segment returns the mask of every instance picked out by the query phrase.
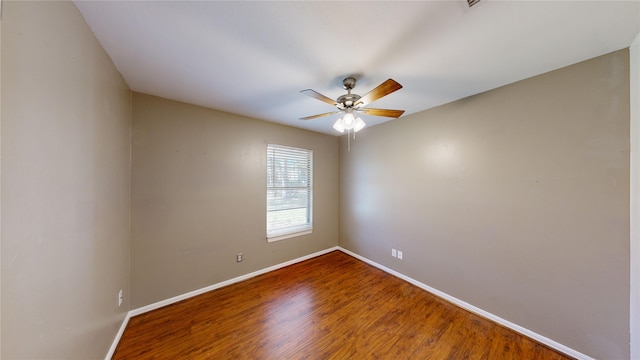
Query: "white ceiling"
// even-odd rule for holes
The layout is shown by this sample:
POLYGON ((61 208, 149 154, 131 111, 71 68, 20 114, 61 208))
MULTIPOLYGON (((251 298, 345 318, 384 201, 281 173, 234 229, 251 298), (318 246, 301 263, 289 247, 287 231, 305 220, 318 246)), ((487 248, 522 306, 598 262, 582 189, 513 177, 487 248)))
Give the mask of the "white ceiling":
MULTIPOLYGON (((334 135, 340 135, 331 128, 338 115, 303 122, 297 118, 334 110, 330 105, 301 94, 300 90, 310 88, 334 99, 346 92, 341 86, 342 78, 356 73, 359 80, 354 92, 363 95, 389 77, 405 87, 372 104, 376 108, 405 109, 404 116, 629 46, 640 31, 640 1, 506 1, 484 0, 470 9, 464 0, 446 1, 355 1, 345 2, 301 1, 294 2, 264 1, 75 1, 76 5, 132 90, 334 135)), ((390 119, 364 115, 363 119, 370 127, 390 119)))

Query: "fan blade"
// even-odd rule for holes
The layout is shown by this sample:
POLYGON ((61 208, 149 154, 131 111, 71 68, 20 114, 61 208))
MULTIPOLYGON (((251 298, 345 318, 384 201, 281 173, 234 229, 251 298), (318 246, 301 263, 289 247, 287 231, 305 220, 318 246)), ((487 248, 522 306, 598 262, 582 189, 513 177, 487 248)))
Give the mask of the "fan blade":
POLYGON ((367 108, 363 108, 365 109, 359 109, 358 111, 365 113, 369 115, 387 117, 397 118, 401 116, 404 112, 404 110, 379 109, 367 108))
POLYGON ((307 90, 302 90, 301 93, 324 102, 325 102, 334 106, 338 105, 336 101, 315 91, 311 89, 305 89, 307 90))
POLYGON ((385 96, 402 88, 402 85, 401 85, 392 79, 388 79, 377 87, 372 90, 368 93, 360 98, 358 102, 363 104, 365 106, 385 96))
POLYGON ((335 114, 342 112, 340 111, 334 111, 332 112, 324 113, 306 117, 300 118, 300 120, 309 120, 321 117, 329 116, 335 114))

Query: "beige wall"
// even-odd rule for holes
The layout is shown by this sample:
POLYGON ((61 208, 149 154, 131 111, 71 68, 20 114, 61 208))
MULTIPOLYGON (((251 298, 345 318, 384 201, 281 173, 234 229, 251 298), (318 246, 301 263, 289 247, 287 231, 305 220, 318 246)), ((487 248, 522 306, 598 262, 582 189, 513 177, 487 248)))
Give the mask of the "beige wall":
POLYGON ((2 359, 98 359, 104 357, 129 307, 129 255, 130 121, 131 93, 77 10, 72 2, 24 2, 2 1, 2 167, 2 190, 2 359), (121 308, 117 304, 117 291, 124 289, 125 301, 121 308))
POLYGON ((630 309, 631 359, 640 359, 640 34, 638 34, 630 47, 630 100, 631 98, 630 111, 631 122, 630 131, 630 143, 631 147, 630 166, 631 177, 630 196, 631 205, 630 214, 631 223, 630 256, 631 267, 630 276, 630 290, 631 294, 630 298, 631 304, 630 309))
MULTIPOLYGON (((2 59, 2 39, 2 19, 1 10, 2 6, 0 1, 0 109, 2 108, 2 98, 1 93, 2 85, 1 87, 2 79, 2 65, 1 67, 2 59)), ((2 186, 2 168, 1 164, 2 156, 1 152, 2 126, 2 111, 0 110, 0 204, 2 196, 1 192, 2 186)), ((0 230, 0 278, 1 278, 2 260, 2 231, 0 230)), ((0 280, 0 325, 2 322, 2 310, 2 295, 1 279, 0 280)), ((1 324, 0 327, 0 358, 2 355, 2 337, 1 324)), ((0 228, 2 228, 2 224, 1 205, 0 208, 0 228)))
POLYGON ((134 92, 133 103, 132 251, 132 308, 140 307, 334 246, 338 245, 338 138, 257 120, 134 92), (266 242, 266 150, 267 142, 312 149, 314 153, 314 228, 312 234, 271 243, 266 242), (236 264, 235 253, 244 253, 244 261, 236 264))
POLYGON ((341 143, 340 245, 455 297, 593 357, 605 359, 629 359, 629 61, 626 49, 433 109, 415 114, 363 131, 347 153, 345 138, 341 143), (391 247, 405 251, 403 262, 391 257, 391 247))

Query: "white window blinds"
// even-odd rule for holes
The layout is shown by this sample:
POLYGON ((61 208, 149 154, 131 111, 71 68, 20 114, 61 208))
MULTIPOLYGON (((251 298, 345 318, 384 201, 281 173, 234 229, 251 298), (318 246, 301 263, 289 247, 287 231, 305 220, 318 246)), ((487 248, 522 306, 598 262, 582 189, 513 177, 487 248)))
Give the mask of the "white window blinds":
POLYGON ((295 148, 271 144, 267 144, 267 240, 272 241, 311 232, 312 228, 312 150, 295 148))

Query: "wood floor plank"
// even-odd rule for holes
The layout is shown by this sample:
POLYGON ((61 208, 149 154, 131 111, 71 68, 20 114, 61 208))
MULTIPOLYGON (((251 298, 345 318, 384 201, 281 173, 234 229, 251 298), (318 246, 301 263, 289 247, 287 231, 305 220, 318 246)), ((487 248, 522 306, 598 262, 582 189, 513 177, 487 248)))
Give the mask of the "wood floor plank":
POLYGON ((541 359, 562 360, 570 358, 530 339, 445 301, 425 291, 341 252, 330 253, 219 289, 131 318, 112 359, 457 359, 541 359))

